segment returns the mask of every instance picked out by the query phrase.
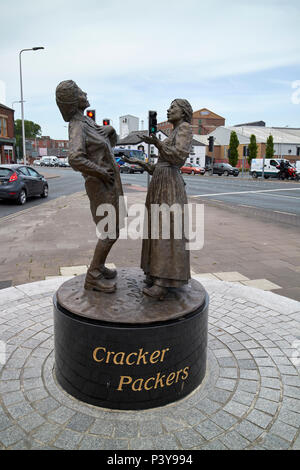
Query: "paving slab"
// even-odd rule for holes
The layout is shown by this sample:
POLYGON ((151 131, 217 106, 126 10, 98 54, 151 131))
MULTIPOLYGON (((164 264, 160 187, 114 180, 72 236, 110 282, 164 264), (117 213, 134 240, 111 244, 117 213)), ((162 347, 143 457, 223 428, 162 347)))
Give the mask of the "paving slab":
POLYGON ((192 394, 182 400, 163 407, 142 411, 122 411, 105 409, 86 404, 67 394, 57 383, 54 368, 52 296, 61 283, 70 278, 59 276, 55 278, 0 290, 1 347, 0 364, 0 448, 5 449, 63 449, 134 450, 147 449, 152 450, 283 449, 299 449, 300 409, 299 385, 300 357, 299 343, 300 331, 300 302, 282 297, 274 293, 215 279, 202 278, 201 282, 210 295, 207 373, 203 382, 192 394))
POLYGON ((281 286, 278 285, 266 279, 257 279, 253 280, 242 280, 242 284, 246 285, 246 286, 258 288, 264 290, 270 290, 281 289, 281 286))
MULTIPOLYGON (((221 280, 232 282, 243 281, 247 281, 250 279, 238 272, 216 272, 215 271, 214 276, 221 280)), ((258 286, 253 286, 256 287, 258 286)))
POLYGON ((88 268, 86 265, 81 265, 83 266, 70 266, 60 267, 60 274, 63 276, 72 276, 84 274, 86 273, 88 268))

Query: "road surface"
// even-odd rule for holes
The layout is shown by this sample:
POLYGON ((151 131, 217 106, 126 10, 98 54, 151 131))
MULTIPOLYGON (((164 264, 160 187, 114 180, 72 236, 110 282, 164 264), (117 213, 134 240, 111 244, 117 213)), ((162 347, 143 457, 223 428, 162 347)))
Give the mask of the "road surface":
MULTIPOLYGON (((199 175, 192 176, 188 175, 183 176, 186 183, 186 190, 188 195, 196 200, 217 202, 239 208, 258 209, 277 214, 287 214, 300 220, 300 182, 254 179, 238 177, 203 176, 199 175)), ((76 172, 69 168, 44 168, 38 170, 48 178, 49 188, 49 195, 48 199, 32 198, 23 206, 19 206, 10 201, 0 201, 0 218, 31 207, 44 203, 49 200, 84 190, 84 181, 80 173, 76 172)), ((147 173, 142 174, 121 174, 123 184, 129 184, 147 187, 147 173)))

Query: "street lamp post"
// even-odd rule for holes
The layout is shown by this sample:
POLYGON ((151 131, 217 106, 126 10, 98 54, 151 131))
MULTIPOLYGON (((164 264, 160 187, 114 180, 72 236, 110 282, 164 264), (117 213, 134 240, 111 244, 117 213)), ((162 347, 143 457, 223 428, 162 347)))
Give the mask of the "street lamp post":
POLYGON ((12 104, 12 109, 14 109, 14 104, 17 103, 21 103, 20 99, 19 101, 13 101, 12 104))
POLYGON ((23 152, 23 156, 24 164, 26 164, 26 148, 25 135, 24 114, 24 107, 23 102, 24 104, 23 95, 22 74, 21 56, 22 52, 27 51, 31 51, 31 50, 35 51, 40 49, 44 49, 44 47, 32 47, 34 48, 26 49, 22 49, 19 53, 19 58, 20 78, 20 87, 21 101, 20 99, 21 105, 21 109, 22 129, 22 134, 23 152))

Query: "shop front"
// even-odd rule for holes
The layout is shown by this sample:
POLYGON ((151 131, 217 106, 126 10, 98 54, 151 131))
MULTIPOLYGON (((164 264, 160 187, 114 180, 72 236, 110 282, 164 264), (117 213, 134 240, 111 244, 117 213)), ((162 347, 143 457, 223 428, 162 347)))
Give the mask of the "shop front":
POLYGON ((15 139, 1 139, 0 137, 0 163, 3 164, 15 163, 14 149, 15 139))

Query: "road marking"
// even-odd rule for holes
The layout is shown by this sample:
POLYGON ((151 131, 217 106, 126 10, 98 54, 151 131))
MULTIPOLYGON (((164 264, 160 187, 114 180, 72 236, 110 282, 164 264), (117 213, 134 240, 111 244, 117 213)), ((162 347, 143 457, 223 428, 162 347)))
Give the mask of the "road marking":
MULTIPOLYGON (((278 197, 283 198, 281 197, 289 198, 300 199, 300 197, 292 196, 282 195, 272 194, 273 197, 278 197)), ((266 194, 261 194, 264 195, 268 195, 266 194)))
POLYGON ((246 205, 242 204, 240 204, 237 206, 252 208, 256 207, 254 206, 246 205))
POLYGON ((297 216, 297 214, 287 212, 279 211, 274 211, 274 212, 282 214, 292 215, 293 216, 297 216))
POLYGON ((208 197, 215 196, 232 195, 242 194, 261 193, 271 192, 286 191, 294 191, 299 190, 300 192, 300 188, 286 188, 284 189, 280 188, 282 189, 278 189, 258 190, 252 190, 248 191, 232 192, 220 193, 202 194, 190 196, 188 196, 192 198, 201 197, 208 197))

